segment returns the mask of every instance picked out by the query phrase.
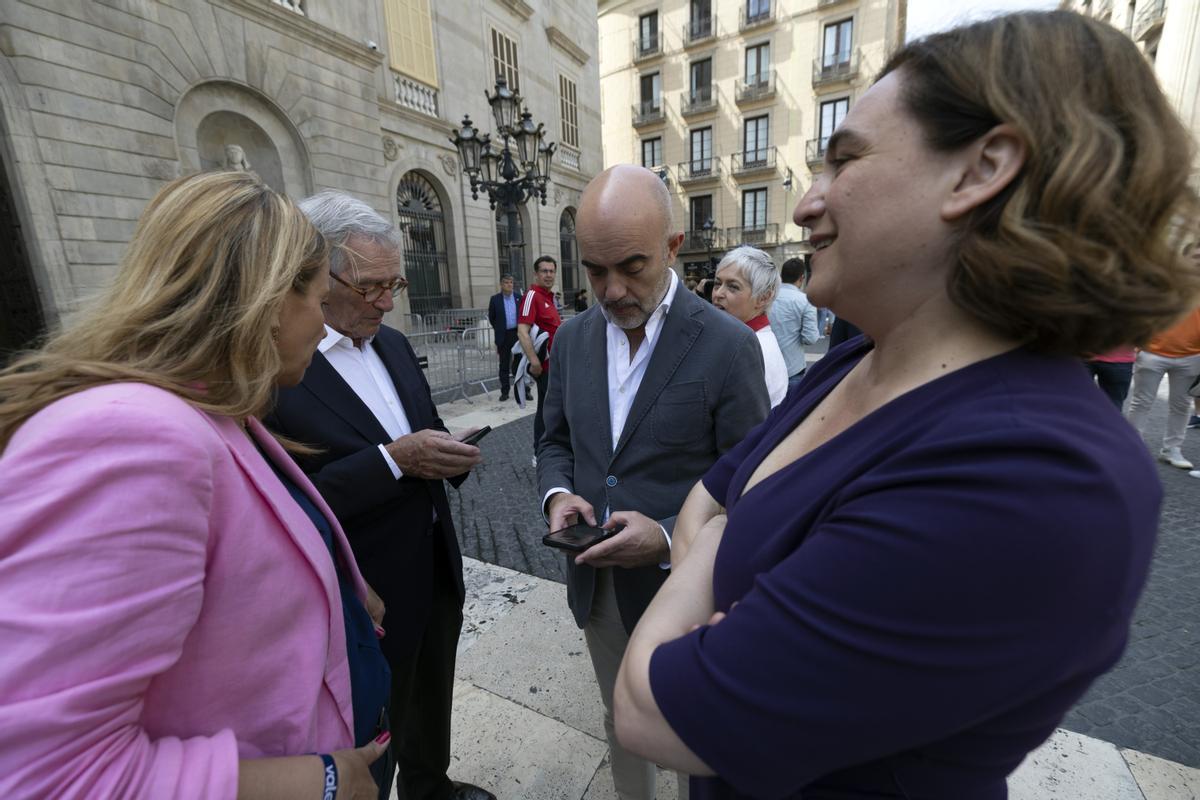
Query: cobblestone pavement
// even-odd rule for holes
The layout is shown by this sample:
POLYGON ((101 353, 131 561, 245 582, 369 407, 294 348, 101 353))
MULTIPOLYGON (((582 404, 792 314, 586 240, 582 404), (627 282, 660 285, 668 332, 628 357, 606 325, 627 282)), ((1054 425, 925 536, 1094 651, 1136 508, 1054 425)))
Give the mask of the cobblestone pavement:
MULTIPOLYGON (((1115 669, 1101 678, 1066 718, 1061 727, 1194 767, 1200 767, 1200 482, 1183 471, 1159 465, 1165 495, 1156 556, 1148 585, 1138 610, 1127 651, 1115 669)), ((532 464, 532 416, 499 427, 480 444, 486 462, 450 497, 464 555, 559 582, 565 581, 563 556, 540 543, 546 529, 540 513, 532 464)), ((1165 419, 1165 400, 1160 399, 1152 414, 1146 437, 1157 452, 1165 419)), ((1191 431, 1183 452, 1200 466, 1200 431, 1191 431)))

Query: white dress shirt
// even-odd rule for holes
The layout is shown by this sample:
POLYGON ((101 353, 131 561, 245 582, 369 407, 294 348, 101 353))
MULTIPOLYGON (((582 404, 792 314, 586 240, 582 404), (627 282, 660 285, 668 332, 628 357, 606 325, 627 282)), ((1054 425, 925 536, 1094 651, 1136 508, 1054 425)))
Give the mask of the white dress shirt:
MULTIPOLYGON (((629 341, 626 332, 614 323, 602 304, 599 309, 606 322, 607 380, 612 448, 615 449, 625 425, 679 284, 679 280, 673 269, 669 271, 670 276, 668 290, 645 324, 643 341, 631 360, 629 341)), ((548 500, 555 494, 570 492, 565 487, 554 487, 544 495, 542 507, 545 516, 548 500)), ((604 508, 601 517, 601 524, 608 519, 612 509, 604 508)), ((670 547, 672 537, 659 525, 670 547)), ((669 562, 659 566, 669 568, 669 562)))
MULTIPOLYGON (((364 340, 361 348, 354 346, 352 339, 325 325, 326 335, 318 346, 318 350, 329 362, 376 418, 393 441, 400 436, 412 433, 412 429, 391 378, 378 354, 371 345, 373 337, 364 340)), ((397 480, 404 474, 381 443, 378 447, 383 458, 397 480)))

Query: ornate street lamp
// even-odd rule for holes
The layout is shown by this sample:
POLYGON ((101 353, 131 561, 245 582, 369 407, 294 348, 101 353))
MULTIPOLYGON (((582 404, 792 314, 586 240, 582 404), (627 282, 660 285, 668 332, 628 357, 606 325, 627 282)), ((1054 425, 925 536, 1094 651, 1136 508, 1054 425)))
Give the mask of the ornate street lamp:
POLYGON ((464 172, 469 179, 473 199, 478 199, 480 192, 485 192, 494 211, 498 203, 508 218, 509 272, 515 275, 524 275, 524 265, 519 263, 519 250, 522 246, 517 207, 536 197, 545 206, 551 163, 557 144, 546 144, 544 125, 534 123, 530 111, 522 109, 522 96, 510 89, 504 76, 497 76, 494 94, 485 93, 496 123, 496 141, 492 142, 490 134, 479 134, 468 115, 463 118, 462 126, 451 138, 458 152, 464 172))
POLYGON ((708 217, 701 227, 701 234, 707 253, 710 273, 715 273, 712 251, 716 241, 716 232, 715 223, 712 217, 708 217))

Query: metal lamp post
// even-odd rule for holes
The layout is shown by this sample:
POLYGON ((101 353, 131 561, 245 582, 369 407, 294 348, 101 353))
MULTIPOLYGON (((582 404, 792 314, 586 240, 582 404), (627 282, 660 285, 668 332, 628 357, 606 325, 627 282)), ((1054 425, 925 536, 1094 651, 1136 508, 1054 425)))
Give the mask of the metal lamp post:
POLYGON ((496 142, 487 134, 480 134, 468 116, 464 116, 462 126, 451 138, 458 152, 464 173, 469 177, 473 200, 477 199, 481 191, 486 192, 491 210, 499 205, 506 215, 509 251, 509 273, 524 276, 524 265, 519 263, 518 252, 524 243, 520 241, 518 206, 536 197, 545 206, 551 163, 557 144, 546 144, 544 126, 533 122, 531 112, 521 109, 522 97, 510 89, 504 76, 497 76, 494 94, 485 93, 496 123, 496 142))
POLYGON ((712 252, 715 243, 716 233, 715 223, 712 217, 708 217, 701 227, 701 235, 705 246, 708 259, 708 264, 709 272, 715 274, 712 252))

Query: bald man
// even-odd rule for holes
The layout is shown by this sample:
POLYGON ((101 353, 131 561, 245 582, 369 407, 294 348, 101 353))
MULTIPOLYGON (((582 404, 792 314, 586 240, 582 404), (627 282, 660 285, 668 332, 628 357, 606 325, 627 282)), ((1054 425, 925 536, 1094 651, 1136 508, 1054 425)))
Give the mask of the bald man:
MULTIPOLYGON (((576 215, 576 238, 596 303, 563 325, 557 333, 537 463, 539 488, 550 529, 555 531, 580 520, 622 531, 568 561, 568 600, 578 625, 583 628, 605 708, 605 725, 617 795, 624 800, 649 800, 654 797, 654 765, 622 749, 615 738, 612 717, 612 689, 630 633, 668 573, 673 521, 688 492, 713 463, 767 416, 769 408, 761 350, 751 329, 682 288, 671 266, 684 237, 672 222, 670 197, 658 175, 638 166, 616 165, 598 176, 585 189, 576 215)), ((680 780, 680 797, 686 797, 687 781, 680 780)))

